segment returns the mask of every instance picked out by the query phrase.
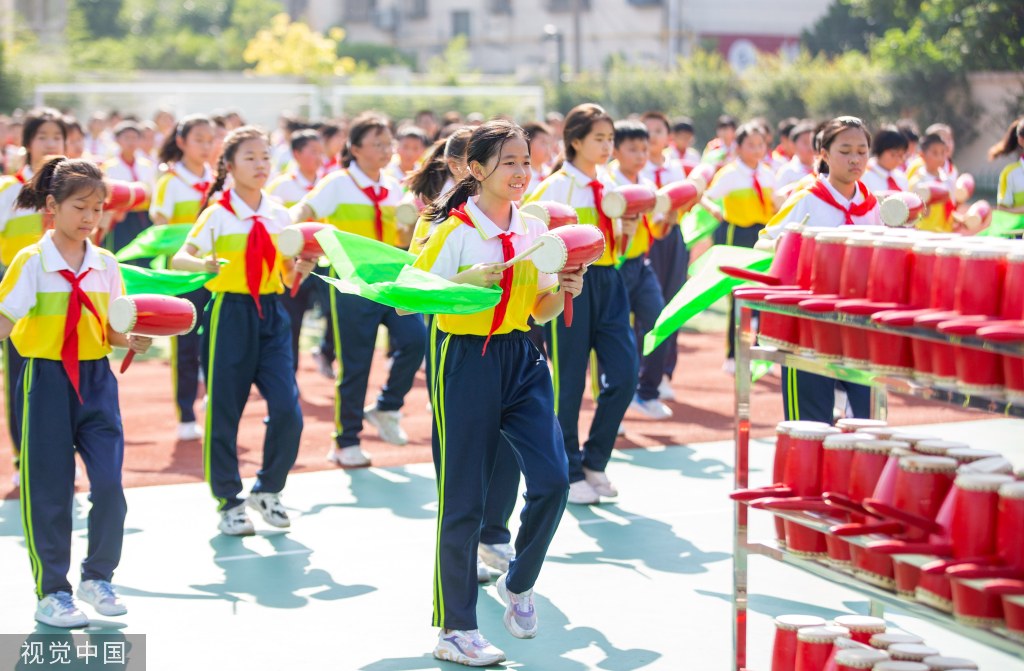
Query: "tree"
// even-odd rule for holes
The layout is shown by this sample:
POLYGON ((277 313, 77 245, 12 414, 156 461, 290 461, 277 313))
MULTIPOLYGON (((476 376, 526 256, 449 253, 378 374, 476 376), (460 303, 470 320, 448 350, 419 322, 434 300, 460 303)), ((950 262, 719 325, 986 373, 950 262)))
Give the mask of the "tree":
POLYGON ((344 31, 340 28, 332 28, 328 37, 313 31, 304 22, 292 22, 287 14, 281 13, 272 18, 270 27, 258 31, 245 48, 243 56, 247 63, 254 64, 252 71, 260 75, 303 75, 311 77, 321 77, 345 75, 354 71, 356 64, 352 58, 337 56, 337 43, 344 39, 344 31))
POLYGON ((869 39, 877 33, 874 23, 865 17, 855 15, 851 6, 841 0, 833 0, 826 14, 822 17, 808 30, 804 30, 801 35, 802 45, 813 55, 823 54, 827 56, 834 57, 850 50, 867 52, 869 39))
POLYGON ((20 77, 8 67, 5 59, 4 46, 0 41, 0 111, 5 112, 9 112, 22 103, 20 77))

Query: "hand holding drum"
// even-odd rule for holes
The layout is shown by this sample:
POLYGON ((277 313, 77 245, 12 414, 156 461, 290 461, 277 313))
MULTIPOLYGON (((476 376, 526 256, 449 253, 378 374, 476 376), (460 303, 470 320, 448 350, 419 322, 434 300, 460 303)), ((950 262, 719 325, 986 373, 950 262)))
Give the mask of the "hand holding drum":
POLYGON ((959 176, 955 182, 954 195, 955 201, 959 204, 965 203, 973 196, 975 189, 975 181, 972 175, 965 173, 959 176))
MULTIPOLYGON (((637 184, 629 184, 618 187, 604 194, 600 206, 603 212, 613 220, 634 219, 655 211, 658 204, 657 192, 648 186, 637 184)), ((619 242, 619 255, 625 254, 630 244, 632 235, 626 235, 620 227, 616 232, 616 237, 619 242)))
MULTIPOLYGON (((312 222, 305 222, 287 226, 278 234, 277 243, 279 251, 287 258, 295 258, 305 261, 315 261, 324 255, 319 242, 315 237, 316 232, 327 229, 328 225, 312 222)), ((293 281, 290 293, 292 297, 296 296, 299 287, 305 276, 297 273, 296 277, 293 281)))
MULTIPOLYGON (((175 336, 187 334, 195 327, 197 316, 195 307, 190 301, 176 297, 153 294, 122 295, 110 303, 108 319, 110 327, 117 333, 147 336, 175 336)), ((124 374, 134 358, 135 350, 130 350, 121 364, 120 372, 124 374)))
MULTIPOLYGON (((538 237, 532 245, 509 261, 506 266, 529 256, 540 273, 557 274, 567 272, 575 272, 594 263, 601 258, 605 250, 605 239, 603 233, 596 227, 588 225, 567 225, 552 230, 538 237)), ((572 326, 572 295, 565 293, 564 317, 566 326, 572 326)))

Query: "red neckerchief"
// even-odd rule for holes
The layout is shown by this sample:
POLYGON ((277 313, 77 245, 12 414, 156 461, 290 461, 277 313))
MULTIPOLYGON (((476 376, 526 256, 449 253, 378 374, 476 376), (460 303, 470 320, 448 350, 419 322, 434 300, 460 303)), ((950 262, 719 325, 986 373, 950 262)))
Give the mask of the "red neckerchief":
POLYGON ((131 175, 131 181, 135 182, 139 181, 137 174, 135 170, 135 162, 134 157, 132 162, 125 161, 122 155, 121 160, 126 166, 129 170, 131 175))
MULTIPOLYGON (((268 275, 272 273, 276 260, 276 248, 259 215, 255 214, 250 217, 253 221, 252 228, 248 234, 245 255, 246 282, 250 294, 255 302, 259 318, 263 320, 263 315, 260 300, 260 291, 265 265, 268 275)), ((230 202, 230 191, 226 189, 218 203, 234 216, 238 217, 230 202)))
POLYGON ((773 151, 773 153, 777 154, 782 157, 788 160, 792 158, 792 154, 786 152, 780 143, 773 151))
POLYGON ((375 233, 377 241, 383 241, 383 218, 380 203, 385 200, 388 195, 388 189, 382 186, 375 190, 373 186, 360 187, 358 183, 353 176, 349 172, 349 176, 353 182, 372 202, 374 209, 374 215, 375 233))
POLYGON ((27 183, 27 180, 24 174, 25 168, 26 167, 22 167, 21 169, 17 171, 14 175, 15 179, 21 184, 23 185, 27 183))
POLYGON ((761 204, 765 214, 770 214, 771 210, 770 203, 768 202, 766 194, 759 181, 757 175, 758 169, 756 166, 753 170, 752 179, 754 191, 755 191, 761 204))
POLYGON ((588 183, 593 195, 595 209, 597 214, 599 229, 604 233, 608 250, 615 250, 614 237, 614 231, 612 221, 604 212, 602 208, 602 203, 604 191, 604 186, 599 180, 595 179, 588 183))
POLYGON ((667 169, 663 166, 655 166, 654 173, 654 179, 656 188, 660 189, 663 185, 662 176, 667 169))
MULTIPOLYGON (((491 337, 504 320, 511 295, 514 273, 514 265, 504 269, 499 285, 502 292, 499 302, 495 307, 491 325, 482 350, 482 355, 486 353, 487 346, 491 337)), ((508 232, 497 235, 501 242, 503 262, 507 262, 515 256, 515 250, 512 240, 513 232, 508 232)), ((465 203, 457 208, 450 210, 450 214, 471 227, 477 228, 465 210, 465 203)))
MULTIPOLYGON (((63 269, 56 271, 68 281, 71 287, 66 315, 63 340, 61 350, 61 356, 62 364, 80 402, 83 402, 79 386, 80 381, 78 339, 77 329, 80 319, 83 305, 96 316, 102 327, 103 321, 95 306, 89 297, 80 286, 81 282, 90 272, 92 268, 88 268, 78 277, 71 270, 63 269)), ((103 337, 105 343, 105 331, 103 337)))
POLYGON ((829 205, 843 212, 845 216, 845 225, 853 225, 853 216, 863 216, 872 210, 878 201, 873 194, 869 192, 864 184, 858 181, 857 186, 863 197, 862 203, 851 203, 849 209, 842 207, 823 181, 819 179, 808 191, 829 205))
POLYGON ((180 179, 191 187, 205 197, 211 183, 208 181, 198 181, 194 183, 189 183, 188 180, 171 168, 169 172, 180 179))

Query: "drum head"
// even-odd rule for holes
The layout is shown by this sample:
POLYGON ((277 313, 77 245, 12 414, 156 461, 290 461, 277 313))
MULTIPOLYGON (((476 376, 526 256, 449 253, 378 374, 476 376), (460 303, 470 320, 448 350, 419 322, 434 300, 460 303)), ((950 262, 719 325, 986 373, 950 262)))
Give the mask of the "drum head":
POLYGON ((614 219, 622 217, 626 210, 627 206, 627 201, 624 195, 615 191, 610 191, 604 195, 602 199, 601 208, 608 217, 614 219))
POLYGON ((537 241, 544 244, 530 257, 540 273, 557 274, 563 270, 568 259, 568 251, 563 239, 554 235, 546 234, 538 237, 537 241))
POLYGON ((279 250, 283 256, 288 258, 300 256, 305 246, 305 237, 303 233, 300 229, 290 226, 285 228, 278 234, 277 241, 277 245, 279 250))
POLYGON ((134 300, 128 296, 120 296, 110 303, 108 315, 108 322, 111 328, 116 332, 124 334, 130 333, 136 324, 137 318, 137 309, 134 300))
POLYGON ((902 227, 906 225, 909 214, 909 208, 900 196, 893 196, 884 200, 880 206, 880 217, 885 225, 891 227, 902 227))
POLYGON ((534 217, 542 221, 546 226, 550 227, 550 215, 548 210, 544 206, 537 202, 533 202, 525 205, 519 209, 522 214, 534 217))

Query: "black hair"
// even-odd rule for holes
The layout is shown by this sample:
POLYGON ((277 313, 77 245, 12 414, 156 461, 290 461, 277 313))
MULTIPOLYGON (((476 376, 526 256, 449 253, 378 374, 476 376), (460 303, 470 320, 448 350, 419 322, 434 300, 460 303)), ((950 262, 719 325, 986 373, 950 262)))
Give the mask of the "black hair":
POLYGON ((677 118, 672 122, 671 131, 673 134, 681 132, 688 132, 693 135, 695 131, 692 118, 683 116, 677 118))
POLYGON ((322 124, 319 128, 319 133, 325 142, 331 139, 343 131, 342 125, 332 122, 322 124))
POLYGON ((932 146, 936 144, 943 144, 945 147, 945 142, 939 133, 933 133, 926 133, 921 139, 919 145, 919 149, 923 152, 928 150, 932 146))
POLYGON ((98 190, 106 197, 106 188, 101 170, 91 161, 82 159, 69 159, 63 156, 50 158, 44 165, 20 191, 15 202, 16 207, 24 209, 41 210, 45 207, 48 196, 53 196, 58 204, 75 194, 84 190, 91 192, 98 190))
POLYGON ((173 163, 183 158, 183 152, 177 143, 179 139, 185 140, 194 128, 203 125, 213 126, 213 123, 209 117, 199 114, 185 116, 177 121, 174 132, 168 135, 160 149, 158 155, 159 160, 169 166, 173 163))
POLYGON ((544 134, 551 136, 553 133, 552 129, 545 123, 536 121, 523 124, 523 129, 526 133, 532 149, 532 141, 537 135, 544 134))
POLYGON ((447 164, 449 159, 465 159, 467 148, 473 130, 468 127, 460 127, 445 139, 439 140, 429 149, 420 166, 407 177, 406 182, 409 190, 425 201, 432 202, 442 195, 442 190, 449 177, 453 177, 447 164))
POLYGON ((776 129, 779 138, 785 137, 793 140, 791 133, 795 127, 797 127, 801 122, 794 117, 787 117, 778 122, 776 129))
POLYGON ((116 139, 126 132, 134 132, 141 136, 142 132, 142 129, 139 124, 134 121, 126 120, 117 124, 113 130, 113 134, 116 139))
POLYGON ((904 118, 897 121, 896 124, 897 129, 906 137, 909 143, 916 143, 919 141, 921 133, 917 124, 913 119, 904 118))
POLYGON ((67 125, 64 118, 58 110, 51 108, 37 108, 26 114, 23 121, 22 136, 22 145, 26 152, 26 164, 31 166, 32 160, 30 149, 31 143, 43 125, 49 122, 55 123, 59 128, 66 142, 67 136, 67 125))
POLYGON ((1006 132, 999 142, 993 145, 988 151, 989 160, 994 160, 998 157, 1012 153, 1020 149, 1024 144, 1024 117, 1020 117, 1009 124, 1006 132))
POLYGON ((74 130, 83 135, 85 134, 84 129, 78 119, 72 115, 63 115, 63 121, 65 128, 65 137, 69 136, 74 130))
POLYGON ((207 206, 211 197, 222 189, 228 174, 227 165, 233 161, 239 147, 243 142, 253 139, 261 139, 269 145, 269 139, 263 130, 254 126, 243 126, 230 131, 225 137, 222 148, 222 152, 218 160, 215 177, 204 196, 200 205, 199 211, 202 212, 207 206))
POLYGON ((736 131, 735 143, 737 147, 743 144, 744 141, 750 136, 756 134, 764 136, 764 126, 757 122, 749 122, 740 126, 736 131))
POLYGON ((871 155, 877 157, 886 151, 894 149, 905 151, 909 148, 909 143, 906 137, 894 126, 884 126, 876 132, 871 142, 871 155))
POLYGON ((430 145, 430 141, 427 137, 426 132, 421 128, 417 126, 406 126, 397 132, 396 139, 400 140, 408 138, 414 138, 418 140, 426 147, 430 145))
POLYGON ((577 140, 582 141, 592 130, 595 125, 600 122, 606 122, 614 128, 614 121, 608 113, 599 105, 592 103, 584 103, 573 108, 565 118, 563 126, 563 139, 565 150, 565 161, 572 162, 576 157, 576 150, 573 146, 573 142, 577 140))
POLYGON ((662 112, 653 110, 643 113, 640 117, 641 121, 646 122, 649 120, 656 120, 661 122, 665 126, 666 132, 672 132, 672 125, 667 116, 662 112))
MULTIPOLYGON (((482 124, 473 130, 468 143, 466 155, 467 163, 475 162, 483 166, 492 158, 500 155, 503 147, 509 140, 520 139, 527 143, 527 137, 525 131, 515 123, 505 120, 492 120, 482 124)), ((470 173, 455 186, 449 193, 443 194, 429 205, 422 215, 439 223, 445 219, 451 209, 460 207, 473 195, 477 193, 480 182, 470 173)))
POLYGON ((813 135, 815 133, 816 129, 815 125, 810 122, 799 122, 789 131, 788 136, 790 140, 795 142, 800 136, 808 133, 813 135))
POLYGON ((817 169, 818 175, 828 175, 829 171, 828 164, 823 155, 831 146, 839 134, 851 128, 858 129, 863 132, 869 146, 872 140, 871 135, 866 125, 861 119, 851 116, 839 116, 826 123, 820 132, 820 141, 816 149, 820 154, 817 169))
POLYGON ((355 159, 351 151, 353 146, 361 147, 363 141, 367 136, 390 130, 390 125, 386 118, 373 112, 367 112, 356 117, 351 124, 347 141, 345 147, 342 152, 341 161, 342 166, 348 168, 355 159))
POLYGON ((317 131, 310 129, 303 129, 291 133, 289 141, 292 153, 297 153, 303 150, 305 146, 314 141, 321 142, 321 135, 317 131))
POLYGON ((733 115, 724 114, 719 116, 716 123, 716 130, 725 127, 730 127, 734 129, 738 128, 738 121, 733 115))
POLYGON ((644 123, 637 121, 628 119, 615 122, 614 127, 614 146, 617 150, 622 143, 631 140, 638 140, 649 141, 649 131, 644 123))

